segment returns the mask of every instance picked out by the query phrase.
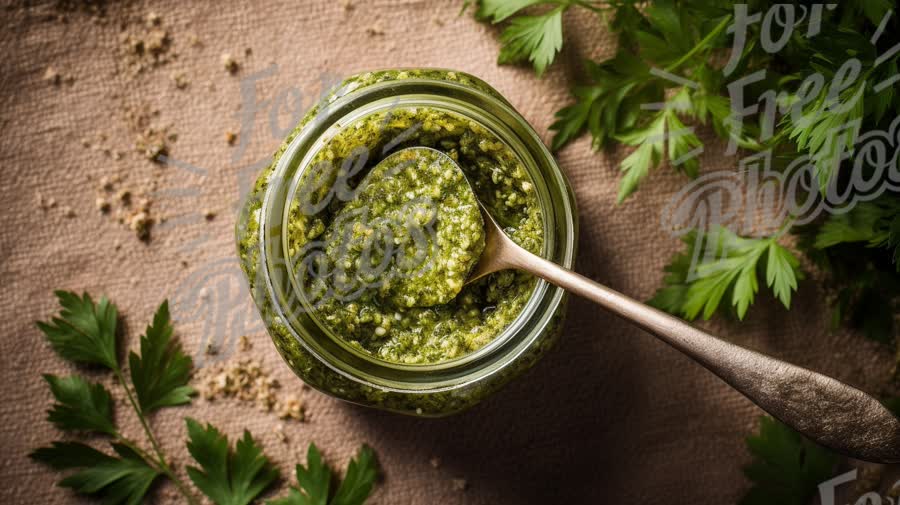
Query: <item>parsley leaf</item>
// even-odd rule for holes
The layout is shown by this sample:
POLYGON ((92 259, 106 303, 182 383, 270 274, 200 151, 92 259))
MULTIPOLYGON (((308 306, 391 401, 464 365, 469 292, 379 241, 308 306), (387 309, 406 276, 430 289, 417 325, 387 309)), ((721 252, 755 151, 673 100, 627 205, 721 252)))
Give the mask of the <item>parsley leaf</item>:
POLYGON ((781 423, 769 417, 761 417, 759 435, 748 437, 747 445, 755 460, 744 468, 745 475, 755 484, 739 503, 741 505, 803 505, 809 503, 816 493, 819 485, 833 476, 838 457, 826 449, 813 443, 781 423))
POLYGON ((815 168, 820 189, 824 191, 836 175, 843 151, 852 152, 859 134, 864 111, 863 100, 865 82, 861 80, 856 85, 843 92, 839 98, 829 98, 829 90, 823 90, 815 101, 801 114, 793 114, 785 116, 788 136, 796 142, 799 150, 807 151, 815 168))
POLYGON ((377 477, 377 463, 372 449, 364 445, 359 450, 356 458, 351 459, 345 476, 332 500, 330 505, 361 505, 366 500, 370 493, 377 477))
POLYGON ((480 19, 492 19, 494 23, 502 21, 523 9, 546 2, 546 0, 480 0, 476 16, 480 19))
POLYGON ((191 466, 187 467, 188 475, 197 487, 217 505, 247 505, 272 485, 279 475, 278 471, 263 453, 248 431, 244 430, 244 437, 237 442, 234 450, 230 450, 227 438, 214 427, 208 423, 205 428, 192 418, 186 418, 189 439, 187 446, 191 455, 199 464, 201 468, 191 466))
POLYGON ((70 488, 81 494, 93 495, 102 499, 104 504, 111 505, 123 504, 136 505, 143 502, 149 489, 160 473, 149 465, 131 449, 121 444, 112 444, 118 457, 110 456, 79 442, 54 442, 51 447, 40 448, 30 454, 31 458, 59 470, 73 469, 77 468, 82 469, 63 479, 58 485, 70 488))
POLYGON ((131 378, 142 412, 149 413, 163 407, 187 404, 195 390, 187 386, 193 361, 183 353, 179 345, 172 340, 173 329, 170 322, 168 302, 164 301, 155 313, 153 323, 147 327, 145 335, 140 338, 141 355, 131 352, 129 358, 131 378))
POLYGON ((370 494, 376 478, 378 470, 373 451, 365 445, 360 448, 356 458, 351 459, 345 477, 329 500, 332 471, 323 463, 320 452, 314 444, 310 444, 307 454, 307 466, 297 464, 296 472, 299 489, 292 486, 287 497, 267 502, 271 505, 362 505, 370 494))
POLYGON ((96 304, 86 292, 81 298, 75 293, 64 291, 55 291, 62 309, 58 317, 54 317, 50 322, 36 322, 37 326, 46 336, 52 347, 61 357, 74 362, 101 365, 111 369, 118 369, 116 343, 117 308, 104 297, 96 304))
POLYGON ((802 277, 799 267, 799 262, 791 252, 776 242, 777 236, 765 238, 742 238, 723 227, 719 227, 716 232, 703 234, 697 240, 699 231, 690 231, 682 240, 689 246, 686 252, 675 254, 666 270, 665 284, 648 303, 660 309, 692 320, 702 313, 703 319, 709 319, 728 294, 739 318, 743 319, 758 290, 757 272, 764 264, 766 273, 766 283, 785 307, 789 308, 792 294, 797 288, 797 280, 802 277), (709 257, 700 257, 702 252, 715 252, 709 257), (692 258, 699 258, 696 266, 692 269, 692 258))
POLYGON ((542 75, 548 66, 552 63, 562 46, 562 14, 566 7, 558 7, 545 14, 536 16, 520 16, 512 19, 509 26, 502 32, 500 39, 503 44, 498 59, 498 64, 506 64, 527 61, 531 62, 537 75, 542 75))
POLYGON ((815 236, 814 247, 818 249, 826 249, 842 244, 858 242, 866 242, 869 247, 887 248, 891 253, 891 258, 895 265, 896 272, 900 272, 900 198, 888 193, 886 196, 874 201, 858 203, 848 211, 832 214, 824 221, 815 236))
POLYGON ((50 387, 56 402, 48 412, 48 420, 61 430, 70 431, 80 430, 91 431, 114 435, 116 431, 112 418, 112 400, 110 394, 103 385, 90 383, 78 376, 62 377, 46 374, 44 378, 50 387))
POLYGON ((695 133, 684 125, 676 114, 676 109, 683 108, 683 102, 688 99, 685 91, 677 96, 647 124, 617 137, 621 142, 638 148, 623 160, 620 167, 624 173, 616 202, 621 203, 636 190, 640 182, 648 175, 650 170, 657 167, 665 154, 673 165, 680 166, 689 177, 696 177, 700 166, 692 151, 702 145, 695 133))
POLYGON ((557 120, 549 128, 556 132, 552 142, 552 149, 557 150, 586 130, 591 132, 593 149, 598 149, 605 146, 608 140, 633 128, 642 113, 641 104, 658 101, 663 98, 663 89, 655 83, 641 87, 637 85, 650 79, 650 67, 628 51, 619 51, 615 57, 598 64, 589 60, 585 62, 586 70, 591 79, 589 84, 574 88, 572 93, 575 103, 562 109, 556 113, 557 120))
MULTIPOLYGON (((509 19, 509 24, 501 34, 501 49, 497 62, 503 64, 530 61, 537 75, 541 76, 547 68, 554 60, 561 49, 563 42, 562 14, 572 6, 586 9, 598 14, 605 12, 605 7, 598 2, 582 0, 480 0, 475 15, 476 19, 496 24, 509 19), (543 13, 535 15, 524 15, 519 12, 530 7, 548 7, 543 13)), ((470 2, 466 1, 463 6, 464 12, 470 2)))
POLYGON ((315 444, 310 444, 307 453, 307 467, 300 464, 296 465, 296 476, 300 489, 291 487, 289 496, 282 499, 270 501, 269 505, 328 505, 330 493, 330 486, 332 475, 331 471, 323 462, 319 451, 315 444))

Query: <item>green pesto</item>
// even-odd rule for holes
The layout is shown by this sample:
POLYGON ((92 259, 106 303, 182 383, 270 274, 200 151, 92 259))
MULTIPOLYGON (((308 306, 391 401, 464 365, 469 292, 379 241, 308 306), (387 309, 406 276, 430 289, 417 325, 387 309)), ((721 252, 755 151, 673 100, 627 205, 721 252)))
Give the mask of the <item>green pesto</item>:
MULTIPOLYGON (((464 410, 474 405, 532 366, 557 341, 565 307, 565 296, 540 337, 511 363, 494 374, 449 390, 420 392, 384 389, 367 381, 360 381, 335 372, 323 359, 312 354, 280 317, 265 282, 265 269, 261 263, 260 248, 260 210, 276 166, 290 144, 310 123, 325 112, 327 107, 341 97, 380 83, 405 81, 444 82, 476 90, 503 104, 509 103, 484 81, 460 72, 427 69, 423 70, 390 70, 358 74, 347 79, 308 112, 275 153, 272 162, 261 173, 246 199, 236 226, 238 253, 241 267, 247 276, 250 292, 268 329, 277 350, 295 373, 311 386, 327 394, 347 401, 402 413, 424 416, 443 416, 464 410)), ((478 156, 471 143, 456 148, 456 156, 467 157, 468 164, 461 164, 467 176, 479 175, 473 185, 480 198, 485 200, 492 212, 520 244, 533 251, 540 251, 540 241, 528 237, 540 237, 540 210, 535 206, 526 208, 532 215, 523 219, 516 212, 518 196, 508 202, 501 198, 502 192, 490 194, 491 185, 529 182, 516 169, 514 160, 478 156), (494 172, 479 172, 477 168, 488 168, 498 163, 505 169, 494 172)), ((497 275, 490 290, 482 282, 475 294, 484 299, 502 300, 503 290, 517 283, 522 277, 512 272, 505 272, 497 275)), ((439 142, 441 135, 428 134, 415 145, 427 145, 423 141, 439 142)), ((321 234, 324 230, 324 221, 321 228, 314 223, 306 223, 308 232, 321 234)), ((294 253, 299 244, 309 239, 296 240, 297 235, 292 233, 294 253)), ((291 226, 306 226, 292 215, 291 226)), ((526 296, 532 288, 528 287, 519 294, 526 296)))
MULTIPOLYGON (((324 234, 325 253, 322 266, 334 274, 327 279, 316 278, 323 288, 332 287, 337 295, 346 298, 355 297, 368 303, 381 303, 395 307, 429 307, 448 303, 457 296, 484 248, 484 224, 476 198, 459 167, 446 155, 429 148, 409 148, 398 151, 384 159, 368 173, 351 200, 337 213, 324 234)), ((384 336, 391 325, 387 320, 375 327, 376 335, 384 336)), ((323 318, 334 324, 334 315, 322 313, 323 318)))
MULTIPOLYGON (((452 199, 472 190, 516 242, 537 253, 542 245, 542 220, 533 185, 516 155, 491 132, 476 123, 448 111, 423 107, 393 109, 385 113, 373 113, 343 127, 323 144, 311 162, 316 168, 302 181, 299 196, 291 205, 288 233, 291 257, 299 265, 318 239, 325 242, 329 273, 348 259, 337 257, 336 248, 347 243, 334 240, 335 226, 342 216, 355 215, 366 205, 384 206, 391 193, 408 191, 412 180, 380 181, 399 186, 381 195, 385 198, 379 203, 362 191, 362 197, 344 203, 337 189, 352 184, 354 167, 373 164, 366 153, 381 153, 389 144, 395 151, 408 147, 426 147, 441 151, 458 164, 471 184, 471 190, 461 174, 446 182, 434 182, 433 175, 411 171, 420 183, 409 199, 434 190, 450 197, 440 202, 441 212, 466 215, 466 231, 451 245, 461 249, 447 251, 449 257, 463 255, 459 271, 451 277, 437 282, 438 276, 425 279, 435 285, 452 284, 453 296, 441 289, 441 300, 419 299, 429 287, 428 283, 404 282, 399 291, 389 278, 385 291, 368 290, 359 295, 352 257, 348 274, 339 269, 330 276, 314 276, 305 284, 308 295, 318 295, 315 314, 335 336, 376 357, 402 364, 434 364, 467 355, 492 341, 518 316, 534 289, 534 279, 529 275, 515 271, 499 272, 462 288, 467 269, 477 260, 483 227, 477 236, 471 228, 473 220, 480 219, 473 195, 455 204, 452 199), (404 285, 421 294, 403 293, 404 285)), ((365 226, 359 225, 359 233, 366 233, 365 226)), ((361 279, 370 283, 380 279, 361 279)))

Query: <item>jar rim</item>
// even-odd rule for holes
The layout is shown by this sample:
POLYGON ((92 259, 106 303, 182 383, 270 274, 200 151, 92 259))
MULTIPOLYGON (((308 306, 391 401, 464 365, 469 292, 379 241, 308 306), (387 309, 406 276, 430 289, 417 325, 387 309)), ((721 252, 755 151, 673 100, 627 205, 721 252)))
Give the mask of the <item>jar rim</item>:
POLYGON ((406 79, 381 82, 352 90, 327 102, 323 108, 291 141, 278 161, 266 192, 259 218, 261 270, 276 314, 301 346, 319 361, 341 375, 356 382, 383 390, 410 392, 435 392, 462 387, 492 375, 512 363, 533 345, 564 300, 564 291, 541 280, 537 281, 528 301, 515 319, 486 345, 461 357, 432 364, 400 364, 369 355, 353 348, 343 339, 330 337, 325 327, 314 316, 298 317, 298 312, 285 305, 304 301, 297 291, 286 249, 288 206, 295 196, 302 174, 309 169, 311 158, 331 128, 382 110, 387 106, 424 106, 447 110, 477 122, 491 131, 514 151, 535 183, 544 228, 543 255, 571 269, 574 260, 577 219, 574 196, 567 179, 533 128, 502 97, 455 82, 430 78, 412 77, 406 79), (289 289, 279 286, 287 276, 289 289), (310 322, 323 334, 315 334, 310 322))

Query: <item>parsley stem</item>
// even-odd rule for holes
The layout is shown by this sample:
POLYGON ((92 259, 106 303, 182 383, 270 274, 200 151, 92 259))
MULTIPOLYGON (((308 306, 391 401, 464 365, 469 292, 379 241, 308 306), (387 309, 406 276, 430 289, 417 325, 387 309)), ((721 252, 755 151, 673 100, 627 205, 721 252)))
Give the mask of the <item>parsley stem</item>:
POLYGON ((689 51, 678 60, 665 68, 665 71, 672 72, 689 60, 699 52, 707 47, 706 46, 728 26, 732 19, 732 15, 729 14, 708 34, 701 40, 689 51))
POLYGON ((117 365, 113 370, 118 381, 125 391, 127 398, 140 422, 157 458, 153 458, 133 443, 129 446, 149 462, 154 462, 165 475, 171 480, 178 490, 185 498, 190 505, 198 505, 197 501, 171 467, 167 462, 165 456, 142 411, 130 389, 122 371, 117 365))

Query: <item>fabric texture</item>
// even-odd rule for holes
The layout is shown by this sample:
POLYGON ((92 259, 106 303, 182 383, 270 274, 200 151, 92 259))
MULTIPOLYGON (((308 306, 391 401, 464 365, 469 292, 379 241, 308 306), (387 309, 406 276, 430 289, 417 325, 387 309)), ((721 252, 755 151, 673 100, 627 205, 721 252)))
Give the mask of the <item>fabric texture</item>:
MULTIPOLYGON (((549 143, 554 111, 567 104, 583 58, 610 55, 615 42, 596 18, 567 13, 565 50, 542 79, 526 67, 496 66, 499 29, 458 14, 461 2, 414 0, 331 1, 173 2, 16 2, 2 8, 0 42, 6 60, 0 69, 0 156, 2 163, 0 246, 2 373, 0 503, 87 503, 69 491, 55 486, 58 474, 27 459, 27 452, 60 436, 44 418, 51 396, 39 374, 74 371, 54 354, 33 323, 58 311, 52 289, 67 289, 109 295, 123 312, 124 348, 133 348, 159 302, 170 298, 179 337, 200 368, 235 359, 257 359, 281 384, 281 394, 294 393, 305 403, 308 421, 296 422, 233 399, 195 400, 193 406, 160 411, 151 421, 182 473, 186 459, 184 415, 213 423, 232 437, 251 429, 293 483, 293 464, 303 461, 307 444, 313 440, 339 469, 364 441, 376 450, 384 474, 372 503, 510 504, 565 503, 719 504, 736 502, 748 486, 740 468, 750 459, 742 440, 754 429, 760 410, 701 367, 650 336, 581 300, 572 299, 562 341, 534 369, 470 412, 438 420, 415 419, 346 404, 305 388, 279 359, 246 295, 234 252, 234 217, 242 195, 303 110, 314 102, 324 83, 361 70, 396 67, 445 67, 476 74, 498 89, 549 143), (132 191, 132 209, 146 196, 154 225, 146 242, 115 217, 134 220, 115 198, 123 188, 132 191), (169 162, 156 164, 135 149, 163 138, 169 162), (136 56, 130 35, 142 39, 150 56, 136 56), (239 352, 236 337, 248 334, 253 349, 239 352), (98 210, 97 197, 112 202, 108 215, 98 210), (210 343, 222 349, 216 356, 204 353, 210 343), (229 73, 227 52, 238 65, 229 73), (282 424, 287 443, 274 431, 282 424), (227 131, 238 135, 229 146, 227 131), (111 192, 100 186, 113 180, 111 192)), ((580 138, 556 155, 576 192, 581 227, 577 270, 638 299, 648 299, 663 280, 662 267, 681 244, 660 226, 660 211, 687 179, 665 166, 653 173, 634 198, 617 207, 618 163, 625 151, 592 152, 589 138, 580 138)), ((824 294, 807 279, 789 312, 768 296, 760 296, 742 324, 716 319, 702 325, 730 340, 823 372, 874 392, 891 367, 892 353, 853 334, 826 328, 824 294)), ((733 165, 718 149, 708 149, 701 159, 705 170, 733 165)), ((140 428, 120 400, 117 417, 127 433, 141 440, 140 428)), ((164 504, 180 501, 166 485, 153 496, 164 504)), ((97 380, 108 380, 101 372, 78 370, 97 380)))

